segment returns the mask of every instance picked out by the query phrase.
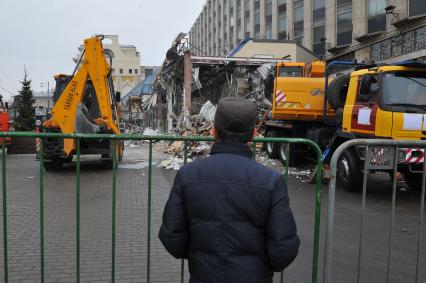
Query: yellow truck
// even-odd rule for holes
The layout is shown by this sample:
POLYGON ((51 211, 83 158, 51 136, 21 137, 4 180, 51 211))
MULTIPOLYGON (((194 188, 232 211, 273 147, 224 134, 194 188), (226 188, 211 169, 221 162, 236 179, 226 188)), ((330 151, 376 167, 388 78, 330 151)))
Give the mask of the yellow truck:
MULTIPOLYGON (((426 64, 408 61, 390 65, 370 66, 360 66, 350 73, 339 75, 332 79, 328 86, 327 97, 325 98, 324 91, 326 83, 325 74, 325 64, 320 62, 315 63, 318 68, 315 76, 309 73, 309 66, 303 66, 299 76, 288 76, 294 72, 285 72, 286 65, 277 65, 273 100, 272 119, 265 124, 266 137, 302 137, 310 139, 315 142, 323 149, 326 163, 339 145, 348 140, 358 138, 371 138, 413 140, 426 139, 426 64)), ((338 177, 348 191, 360 189, 362 180, 361 175, 364 151, 359 148, 350 148, 343 153, 338 163, 338 177)), ((421 175, 424 153, 422 149, 400 149, 399 158, 399 171, 404 173, 407 184, 414 189, 421 189, 421 175)), ((270 143, 265 146, 269 157, 279 157, 283 160, 287 159, 283 145, 275 145, 270 143)), ((304 160, 309 152, 306 147, 290 147, 290 161, 304 160)), ((294 65, 290 69, 294 71, 294 65)))
MULTIPOLYGON (((54 96, 54 106, 50 114, 50 118, 43 123, 43 131, 49 133, 58 133, 71 134, 75 133, 94 134, 121 134, 119 126, 120 118, 120 92, 115 94, 111 74, 111 59, 109 65, 106 59, 107 54, 104 50, 102 44, 103 36, 95 36, 84 40, 84 51, 72 75, 55 75, 56 85, 54 96)), ((44 146, 43 157, 46 170, 62 168, 63 163, 71 162, 76 150, 76 141, 72 139, 45 138, 43 142, 44 146)), ((120 161, 123 153, 123 143, 119 143, 116 148, 112 148, 112 143, 108 140, 81 140, 81 154, 100 154, 105 167, 112 168, 112 154, 115 150, 120 161)))

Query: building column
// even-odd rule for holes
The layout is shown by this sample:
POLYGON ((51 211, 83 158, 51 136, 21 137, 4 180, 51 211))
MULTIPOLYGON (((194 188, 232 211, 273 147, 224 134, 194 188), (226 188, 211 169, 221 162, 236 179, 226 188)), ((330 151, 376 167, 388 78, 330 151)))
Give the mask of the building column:
POLYGON ((230 44, 231 51, 234 46, 235 46, 237 38, 237 1, 235 0, 230 0, 233 4, 233 11, 234 9, 233 16, 233 42, 231 43, 230 44))
POLYGON ((278 8, 278 0, 272 0, 272 38, 274 39, 278 39, 278 24, 279 18, 278 20, 279 15, 278 8))
POLYGON ((302 45, 312 51, 313 49, 313 32, 312 28, 313 24, 313 12, 312 1, 304 1, 304 34, 303 38, 302 45))
POLYGON ((204 8, 203 11, 203 19, 202 23, 203 35, 202 39, 203 41, 203 51, 206 55, 208 51, 207 44, 207 32, 206 28, 207 12, 207 8, 204 8))
POLYGON ((251 0, 250 3, 251 7, 250 8, 250 37, 252 37, 253 38, 255 33, 254 30, 255 25, 254 20, 255 22, 254 11, 254 1, 256 0, 251 0))
POLYGON ((408 18, 408 1, 406 0, 388 0, 388 5, 393 5, 397 8, 395 8, 395 12, 399 14, 398 15, 397 18, 389 14, 387 16, 387 23, 386 30, 392 30, 396 28, 391 24, 403 19, 408 18))
MULTIPOLYGON (((286 1, 286 21, 287 29, 288 39, 293 39, 294 37, 294 32, 293 13, 293 0, 290 0, 286 1)), ((329 0, 332 1, 336 1, 334 0, 329 0)))
POLYGON ((326 44, 326 50, 330 47, 335 47, 336 45, 336 32, 337 32, 336 28, 337 22, 336 5, 336 1, 334 0, 326 0, 325 3, 325 9, 326 7, 325 16, 325 22, 326 26, 325 30, 326 44))
POLYGON ((265 0, 260 0, 260 38, 265 39, 266 37, 266 26, 265 17, 266 13, 265 6, 265 0))
POLYGON ((368 3, 368 0, 358 0, 352 2, 352 14, 353 34, 354 38, 355 38, 359 37, 368 33, 368 11, 367 7, 368 3))
POLYGON ((211 37, 212 31, 212 2, 213 1, 209 0, 207 4, 207 33, 208 49, 208 53, 207 53, 210 57, 212 54, 212 48, 213 50, 212 41, 212 35, 211 37))

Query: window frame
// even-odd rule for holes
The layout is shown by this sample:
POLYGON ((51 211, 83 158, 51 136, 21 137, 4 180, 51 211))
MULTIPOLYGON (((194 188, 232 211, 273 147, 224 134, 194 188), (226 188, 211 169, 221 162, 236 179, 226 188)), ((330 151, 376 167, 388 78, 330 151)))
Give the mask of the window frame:
POLYGON ((338 0, 335 0, 336 7, 335 11, 336 11, 335 15, 336 17, 335 36, 336 42, 336 46, 340 46, 351 45, 353 41, 353 0, 350 0, 351 4, 349 9, 341 11, 339 11, 338 3, 338 0), (350 43, 339 44, 338 41, 338 16, 350 12, 351 14, 351 38, 350 43))

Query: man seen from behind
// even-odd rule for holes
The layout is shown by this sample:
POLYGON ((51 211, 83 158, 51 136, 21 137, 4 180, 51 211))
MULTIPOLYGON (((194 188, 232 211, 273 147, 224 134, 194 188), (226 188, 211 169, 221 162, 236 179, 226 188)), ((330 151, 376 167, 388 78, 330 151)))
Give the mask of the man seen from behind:
POLYGON ((210 156, 185 165, 177 172, 163 215, 163 222, 159 233, 159 237, 167 251, 175 257, 188 259, 190 283, 272 283, 273 272, 280 272, 292 262, 297 255, 300 242, 297 234, 295 221, 289 205, 289 199, 283 178, 281 174, 252 160, 252 153, 247 143, 253 139, 256 133, 255 129, 257 108, 253 102, 242 98, 223 98, 218 104, 212 132, 216 140, 212 147, 210 156))

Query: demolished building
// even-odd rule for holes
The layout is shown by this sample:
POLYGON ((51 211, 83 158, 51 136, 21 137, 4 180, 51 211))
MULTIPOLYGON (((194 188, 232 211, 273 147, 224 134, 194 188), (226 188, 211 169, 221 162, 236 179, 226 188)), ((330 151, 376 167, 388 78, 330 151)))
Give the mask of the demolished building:
MULTIPOLYGON (((197 123, 202 108, 209 107, 210 112, 222 97, 239 96, 253 100, 259 105, 259 118, 270 108, 273 89, 273 71, 276 63, 284 61, 298 61, 305 62, 315 59, 312 53, 292 41, 254 41, 250 39, 245 40, 225 57, 203 56, 195 56, 191 54, 191 44, 187 41, 186 34, 179 34, 168 51, 164 62, 154 84, 154 94, 149 103, 150 107, 155 106, 157 123, 155 123, 160 132, 182 132, 182 130, 190 130, 194 125, 188 122, 192 116, 192 122, 197 123), (274 47, 279 55, 272 54, 257 54, 255 50, 267 50, 259 47, 263 44, 267 44, 268 52, 272 53, 274 47), (286 48, 290 52, 284 56, 281 48, 286 48), (242 57, 238 54, 249 54, 253 57, 242 57)), ((201 116, 206 116, 202 111, 201 116)), ((200 122, 197 126, 203 126, 200 122)))

